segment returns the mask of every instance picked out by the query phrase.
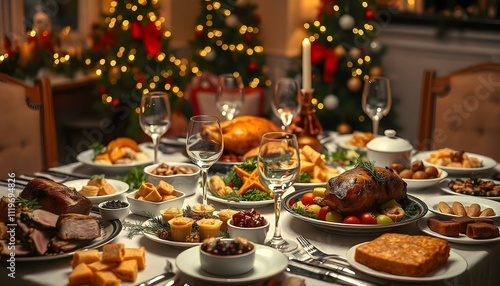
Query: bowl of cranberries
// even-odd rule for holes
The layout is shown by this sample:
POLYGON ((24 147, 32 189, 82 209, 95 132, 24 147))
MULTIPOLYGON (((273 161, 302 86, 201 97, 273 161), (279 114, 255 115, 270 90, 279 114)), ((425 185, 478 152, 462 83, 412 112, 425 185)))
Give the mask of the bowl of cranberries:
POLYGON ((234 214, 233 214, 232 218, 228 220, 227 225, 228 229, 228 233, 231 238, 239 237, 243 237, 255 243, 259 244, 263 244, 267 236, 269 229, 269 222, 259 213, 254 209, 248 210, 242 210, 234 214))
POLYGON ((200 265, 203 270, 211 274, 221 276, 234 276, 243 274, 252 270, 255 262, 255 247, 253 243, 242 237, 230 238, 218 238, 212 237, 204 240, 200 246, 200 265))

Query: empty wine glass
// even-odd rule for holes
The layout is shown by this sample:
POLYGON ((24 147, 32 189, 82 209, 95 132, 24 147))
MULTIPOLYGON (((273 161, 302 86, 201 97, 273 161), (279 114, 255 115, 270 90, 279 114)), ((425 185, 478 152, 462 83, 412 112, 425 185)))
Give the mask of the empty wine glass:
POLYGON ((297 82, 293 79, 289 78, 282 78, 277 80, 275 85, 272 104, 272 108, 275 114, 283 123, 282 128, 285 131, 291 123, 294 118, 301 110, 299 90, 297 82))
POLYGON ((207 182, 208 170, 214 163, 218 161, 222 154, 224 148, 222 130, 218 118, 214 116, 204 115, 198 115, 190 118, 187 134, 186 143, 186 148, 187 154, 191 161, 200 167, 202 175, 203 204, 207 204, 207 182))
POLYGON ((385 77, 371 77, 366 80, 362 95, 362 107, 364 111, 372 121, 373 129, 373 134, 376 135, 378 134, 378 129, 379 123, 382 118, 388 114, 391 108, 392 100, 391 92, 390 83, 389 79, 385 77))
POLYGON ((257 165, 259 172, 259 177, 261 182, 268 187, 270 191, 274 193, 275 228, 273 238, 265 243, 267 245, 284 252, 289 252, 297 248, 297 243, 289 240, 285 240, 281 235, 281 230, 279 221, 282 207, 282 195, 287 189, 291 187, 299 174, 300 166, 300 159, 297 138, 294 134, 283 132, 270 132, 263 135, 261 141, 258 154, 257 165))
POLYGON ((240 77, 230 73, 220 75, 218 79, 218 83, 216 93, 216 104, 218 108, 221 113, 227 120, 231 120, 239 114, 242 106, 244 102, 244 86, 241 77, 240 77))
POLYGON ((156 91, 143 94, 141 100, 139 116, 140 126, 145 133, 152 138, 154 149, 154 164, 158 163, 158 147, 161 136, 169 129, 171 123, 170 119, 171 115, 170 105, 167 93, 156 91))

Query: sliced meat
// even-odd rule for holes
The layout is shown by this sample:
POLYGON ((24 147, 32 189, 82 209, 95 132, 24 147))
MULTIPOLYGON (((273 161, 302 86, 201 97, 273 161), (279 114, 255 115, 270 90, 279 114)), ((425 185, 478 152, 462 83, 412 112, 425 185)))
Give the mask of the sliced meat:
POLYGON ((57 253, 63 253, 72 251, 88 243, 88 241, 86 240, 63 240, 59 239, 57 236, 52 238, 51 243, 51 248, 52 252, 57 253))
POLYGON ((16 256, 25 256, 30 254, 32 250, 28 248, 24 245, 20 244, 16 244, 14 248, 9 249, 8 241, 4 240, 0 240, 0 244, 1 254, 2 255, 10 256, 13 251, 16 256))
POLYGON ((48 248, 51 238, 51 236, 47 233, 43 231, 33 228, 31 230, 30 236, 33 247, 37 252, 39 255, 43 255, 47 253, 48 248))
POLYGON ((56 228, 57 222, 59 218, 59 215, 40 209, 36 209, 31 212, 23 212, 27 217, 29 219, 33 222, 42 227, 47 228, 56 228))
POLYGON ((92 240, 100 236, 100 232, 101 230, 100 226, 99 221, 96 217, 87 215, 75 214, 69 213, 71 214, 64 214, 60 216, 57 224, 58 232, 58 238, 65 240, 92 240))

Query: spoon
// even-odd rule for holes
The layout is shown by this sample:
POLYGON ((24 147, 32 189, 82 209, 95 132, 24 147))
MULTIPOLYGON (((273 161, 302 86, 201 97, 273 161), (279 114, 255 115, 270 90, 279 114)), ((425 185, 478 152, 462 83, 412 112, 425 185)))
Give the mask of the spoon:
MULTIPOLYGON (((167 280, 171 279, 176 275, 173 271, 172 263, 168 260, 167 259, 165 268, 165 272, 161 274, 156 276, 151 279, 141 283, 137 286, 147 286, 154 285, 158 283, 163 282, 167 280)), ((171 283, 170 283, 166 285, 171 285, 171 283)), ((173 281, 174 280, 170 281, 173 282, 173 281)))

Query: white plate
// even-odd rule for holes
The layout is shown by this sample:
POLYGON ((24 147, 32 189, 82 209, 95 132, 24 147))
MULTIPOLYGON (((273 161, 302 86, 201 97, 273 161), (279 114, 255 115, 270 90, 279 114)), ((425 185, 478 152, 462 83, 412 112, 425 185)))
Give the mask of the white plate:
POLYGON ((344 135, 339 135, 334 138, 334 142, 339 146, 346 149, 351 149, 356 150, 365 151, 367 150, 366 147, 359 147, 349 144, 350 139, 351 141, 352 135, 353 134, 342 134, 344 135))
POLYGON ((254 282, 254 283, 259 282, 278 274, 284 271, 288 264, 288 260, 286 256, 277 250, 273 248, 256 244, 256 254, 254 267, 251 271, 241 275, 226 277, 213 275, 202 270, 199 256, 200 246, 193 247, 186 250, 179 254, 175 260, 177 269, 188 276, 204 282, 210 282, 217 283, 217 285, 224 284, 238 284, 254 282))
MULTIPOLYGON (((106 181, 114 187, 116 191, 116 193, 108 195, 99 196, 91 197, 86 197, 94 204, 99 203, 108 200, 114 199, 124 193, 128 191, 129 187, 127 183, 117 180, 113 179, 106 179, 106 181)), ((80 179, 76 180, 68 181, 62 183, 68 187, 71 187, 79 191, 89 182, 89 179, 80 179)))
POLYGON ((448 176, 447 172, 438 168, 437 168, 440 173, 441 173, 440 177, 431 179, 407 179, 403 178, 403 180, 407 183, 407 187, 409 190, 416 189, 423 189, 431 187, 437 185, 440 181, 444 179, 448 176))
POLYGON ((122 229, 122 223, 118 220, 113 220, 109 221, 107 220, 103 220, 100 215, 95 213, 89 214, 98 217, 100 222, 101 230, 101 236, 93 240, 89 243, 73 251, 60 254, 51 255, 47 256, 24 256, 16 255, 15 259, 16 262, 35 261, 41 261, 58 259, 62 258, 71 257, 77 250, 84 249, 98 248, 110 242, 118 236, 122 229))
POLYGON ((347 253, 346 257, 350 265, 359 270, 365 273, 376 277, 395 281, 408 282, 425 282, 442 280, 452 278, 457 276, 463 273, 467 268, 467 263, 465 259, 461 256, 452 250, 450 250, 450 255, 445 265, 442 266, 430 273, 425 277, 415 277, 403 276, 391 274, 373 269, 355 261, 354 256, 356 248, 365 243, 361 243, 350 248, 347 253))
POLYGON ((447 195, 445 196, 437 196, 429 198, 424 200, 429 210, 430 211, 439 216, 449 218, 458 217, 457 215, 449 214, 445 214, 439 211, 438 205, 440 201, 446 202, 450 207, 455 200, 461 203, 465 206, 475 203, 479 204, 482 210, 489 207, 493 209, 496 215, 492 216, 484 217, 487 218, 496 218, 500 217, 500 203, 492 200, 477 197, 469 196, 465 196, 447 195))
POLYGON ((489 239, 475 239, 467 237, 465 234, 459 234, 459 237, 451 237, 445 236, 431 230, 428 226, 428 218, 423 218, 417 222, 417 225, 421 231, 432 236, 440 238, 448 241, 453 243, 466 244, 480 244, 489 243, 493 242, 500 241, 500 237, 493 238, 489 239))
POLYGON ((105 172, 106 173, 127 173, 132 167, 136 167, 148 165, 153 163, 154 153, 153 149, 144 148, 140 149, 147 155, 149 159, 147 160, 134 162, 129 164, 118 164, 108 165, 94 162, 94 150, 88 150, 84 151, 77 155, 77 160, 83 164, 90 166, 105 172))
MULTIPOLYGON (((299 201, 303 194, 312 190, 300 190, 285 196, 283 199, 283 204, 285 209, 296 218, 297 218, 323 231, 331 233, 352 236, 356 236, 373 235, 391 231, 401 226, 413 223, 422 217, 427 213, 427 207, 424 202, 414 196, 408 195, 408 204, 413 203, 418 207, 419 211, 418 213, 410 217, 405 217, 402 221, 388 224, 350 224, 325 221, 304 216, 295 212, 292 208, 293 202, 299 201)), ((403 208, 406 206, 403 203, 403 208)))
MULTIPOLYGON (((183 249, 190 248, 194 246, 200 245, 202 243, 186 242, 180 242, 169 240, 162 239, 160 238, 155 234, 144 232, 144 236, 149 239, 155 242, 171 246, 175 248, 183 249)), ((142 224, 150 224, 151 220, 151 219, 147 220, 142 224)))
POLYGON ((437 152, 437 150, 429 151, 421 152, 414 156, 413 161, 417 160, 421 160, 425 165, 432 166, 439 168, 446 171, 450 176, 455 175, 459 176, 460 175, 468 175, 473 172, 475 173, 484 172, 492 169, 496 166, 497 162, 493 159, 485 156, 473 153, 465 152, 470 157, 475 157, 482 162, 482 166, 477 168, 466 168, 450 167, 442 166, 434 164, 427 162, 427 158, 433 153, 437 152))
MULTIPOLYGON (((440 187, 443 192, 453 195, 465 196, 477 198, 491 199, 492 200, 500 201, 500 196, 494 196, 490 197, 482 196, 476 196, 460 193, 458 193, 452 190, 448 187, 448 183, 453 179, 445 179, 447 180, 442 180, 439 184, 440 187)), ((500 184, 500 181, 493 180, 489 179, 481 179, 484 180, 489 180, 493 181, 496 184, 500 184)))

